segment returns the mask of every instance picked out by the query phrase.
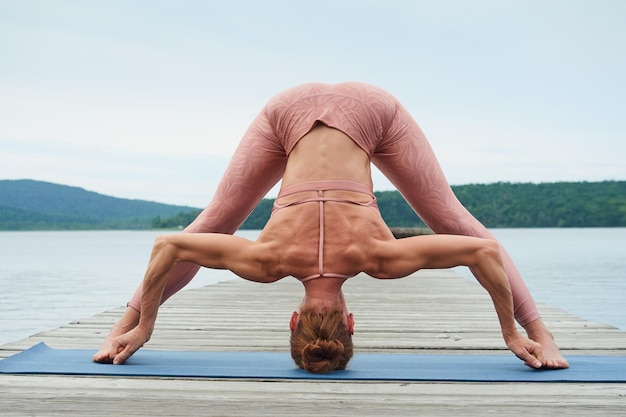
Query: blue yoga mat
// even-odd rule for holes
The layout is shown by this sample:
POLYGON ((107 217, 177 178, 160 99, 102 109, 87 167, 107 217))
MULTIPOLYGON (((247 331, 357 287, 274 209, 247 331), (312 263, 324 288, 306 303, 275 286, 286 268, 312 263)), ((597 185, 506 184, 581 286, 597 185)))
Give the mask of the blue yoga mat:
POLYGON ((96 364, 90 360, 95 351, 79 349, 52 349, 42 342, 25 351, 0 361, 0 373, 13 374, 111 375, 116 376, 222 378, 350 380, 507 382, 626 382, 626 357, 606 356, 569 356, 570 369, 551 371, 530 369, 512 355, 383 354, 359 353, 352 359, 347 370, 320 375, 311 374, 297 368, 287 352, 197 352, 140 350, 123 365, 96 364))

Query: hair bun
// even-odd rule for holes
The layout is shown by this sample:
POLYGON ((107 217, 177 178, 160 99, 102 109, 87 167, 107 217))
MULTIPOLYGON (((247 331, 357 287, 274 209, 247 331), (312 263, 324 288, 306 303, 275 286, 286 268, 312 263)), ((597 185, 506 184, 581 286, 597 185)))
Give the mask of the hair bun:
POLYGON ((305 370, 314 373, 326 373, 338 368, 338 362, 344 350, 344 346, 342 342, 336 339, 332 340, 324 340, 319 338, 304 347, 302 353, 302 360, 305 370))
POLYGON ((317 311, 306 310, 300 312, 299 321, 291 335, 291 356, 299 367, 313 373, 326 373, 331 371, 345 369, 353 353, 352 337, 344 321, 345 315, 343 310, 338 310, 321 313, 317 311))

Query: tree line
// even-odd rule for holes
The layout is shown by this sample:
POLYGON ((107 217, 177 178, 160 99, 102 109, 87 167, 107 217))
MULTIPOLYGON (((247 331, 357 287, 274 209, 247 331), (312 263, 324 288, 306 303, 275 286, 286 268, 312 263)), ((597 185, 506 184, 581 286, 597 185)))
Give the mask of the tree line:
MULTIPOLYGON (((462 204, 480 221, 489 228, 602 227, 626 227, 626 181, 604 181, 599 182, 517 183, 501 182, 489 184, 473 184, 452 186, 453 191, 462 204)), ((391 227, 424 227, 424 224, 397 191, 379 191, 375 193, 383 219, 391 227)), ((270 216, 274 199, 263 199, 242 225, 242 229, 262 229, 270 216)), ((192 221, 200 211, 182 213, 170 218, 158 218, 153 221, 153 228, 171 228, 184 227, 192 221)))

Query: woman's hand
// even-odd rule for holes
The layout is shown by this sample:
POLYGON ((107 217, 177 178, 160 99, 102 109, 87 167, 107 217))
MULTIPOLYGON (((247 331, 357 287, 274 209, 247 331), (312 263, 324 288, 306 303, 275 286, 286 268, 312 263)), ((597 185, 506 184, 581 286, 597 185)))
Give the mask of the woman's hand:
POLYGON ((537 352, 539 352, 541 348, 540 344, 524 336, 518 332, 517 332, 511 336, 505 338, 506 345, 514 354, 528 366, 532 368, 538 369, 542 367, 542 363, 536 356, 537 352))
POLYGON ((150 338, 152 332, 145 331, 138 326, 126 333, 112 339, 109 356, 115 366, 116 365, 122 364, 146 343, 150 338))

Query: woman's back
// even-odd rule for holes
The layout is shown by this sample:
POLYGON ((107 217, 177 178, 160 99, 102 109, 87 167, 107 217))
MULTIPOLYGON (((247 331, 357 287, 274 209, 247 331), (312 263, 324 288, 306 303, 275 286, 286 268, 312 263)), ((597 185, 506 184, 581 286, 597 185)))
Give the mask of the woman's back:
POLYGON ((349 137, 341 131, 326 126, 319 122, 302 138, 290 153, 282 182, 283 187, 291 184, 309 181, 330 180, 349 180, 372 187, 370 161, 368 155, 349 137))
POLYGON ((312 279, 321 276, 351 276, 363 270, 368 257, 366 250, 372 240, 388 240, 393 238, 377 210, 371 191, 365 193, 354 189, 372 190, 370 161, 367 154, 345 134, 320 123, 301 139, 290 154, 276 207, 284 208, 275 212, 258 240, 279 243, 276 262, 283 267, 282 273, 302 279, 312 279), (334 187, 321 191, 313 189, 282 196, 283 191, 297 184, 307 189, 308 184, 330 183, 335 185, 338 180, 344 180, 348 187, 334 187), (350 183, 358 184, 351 188, 350 183))

